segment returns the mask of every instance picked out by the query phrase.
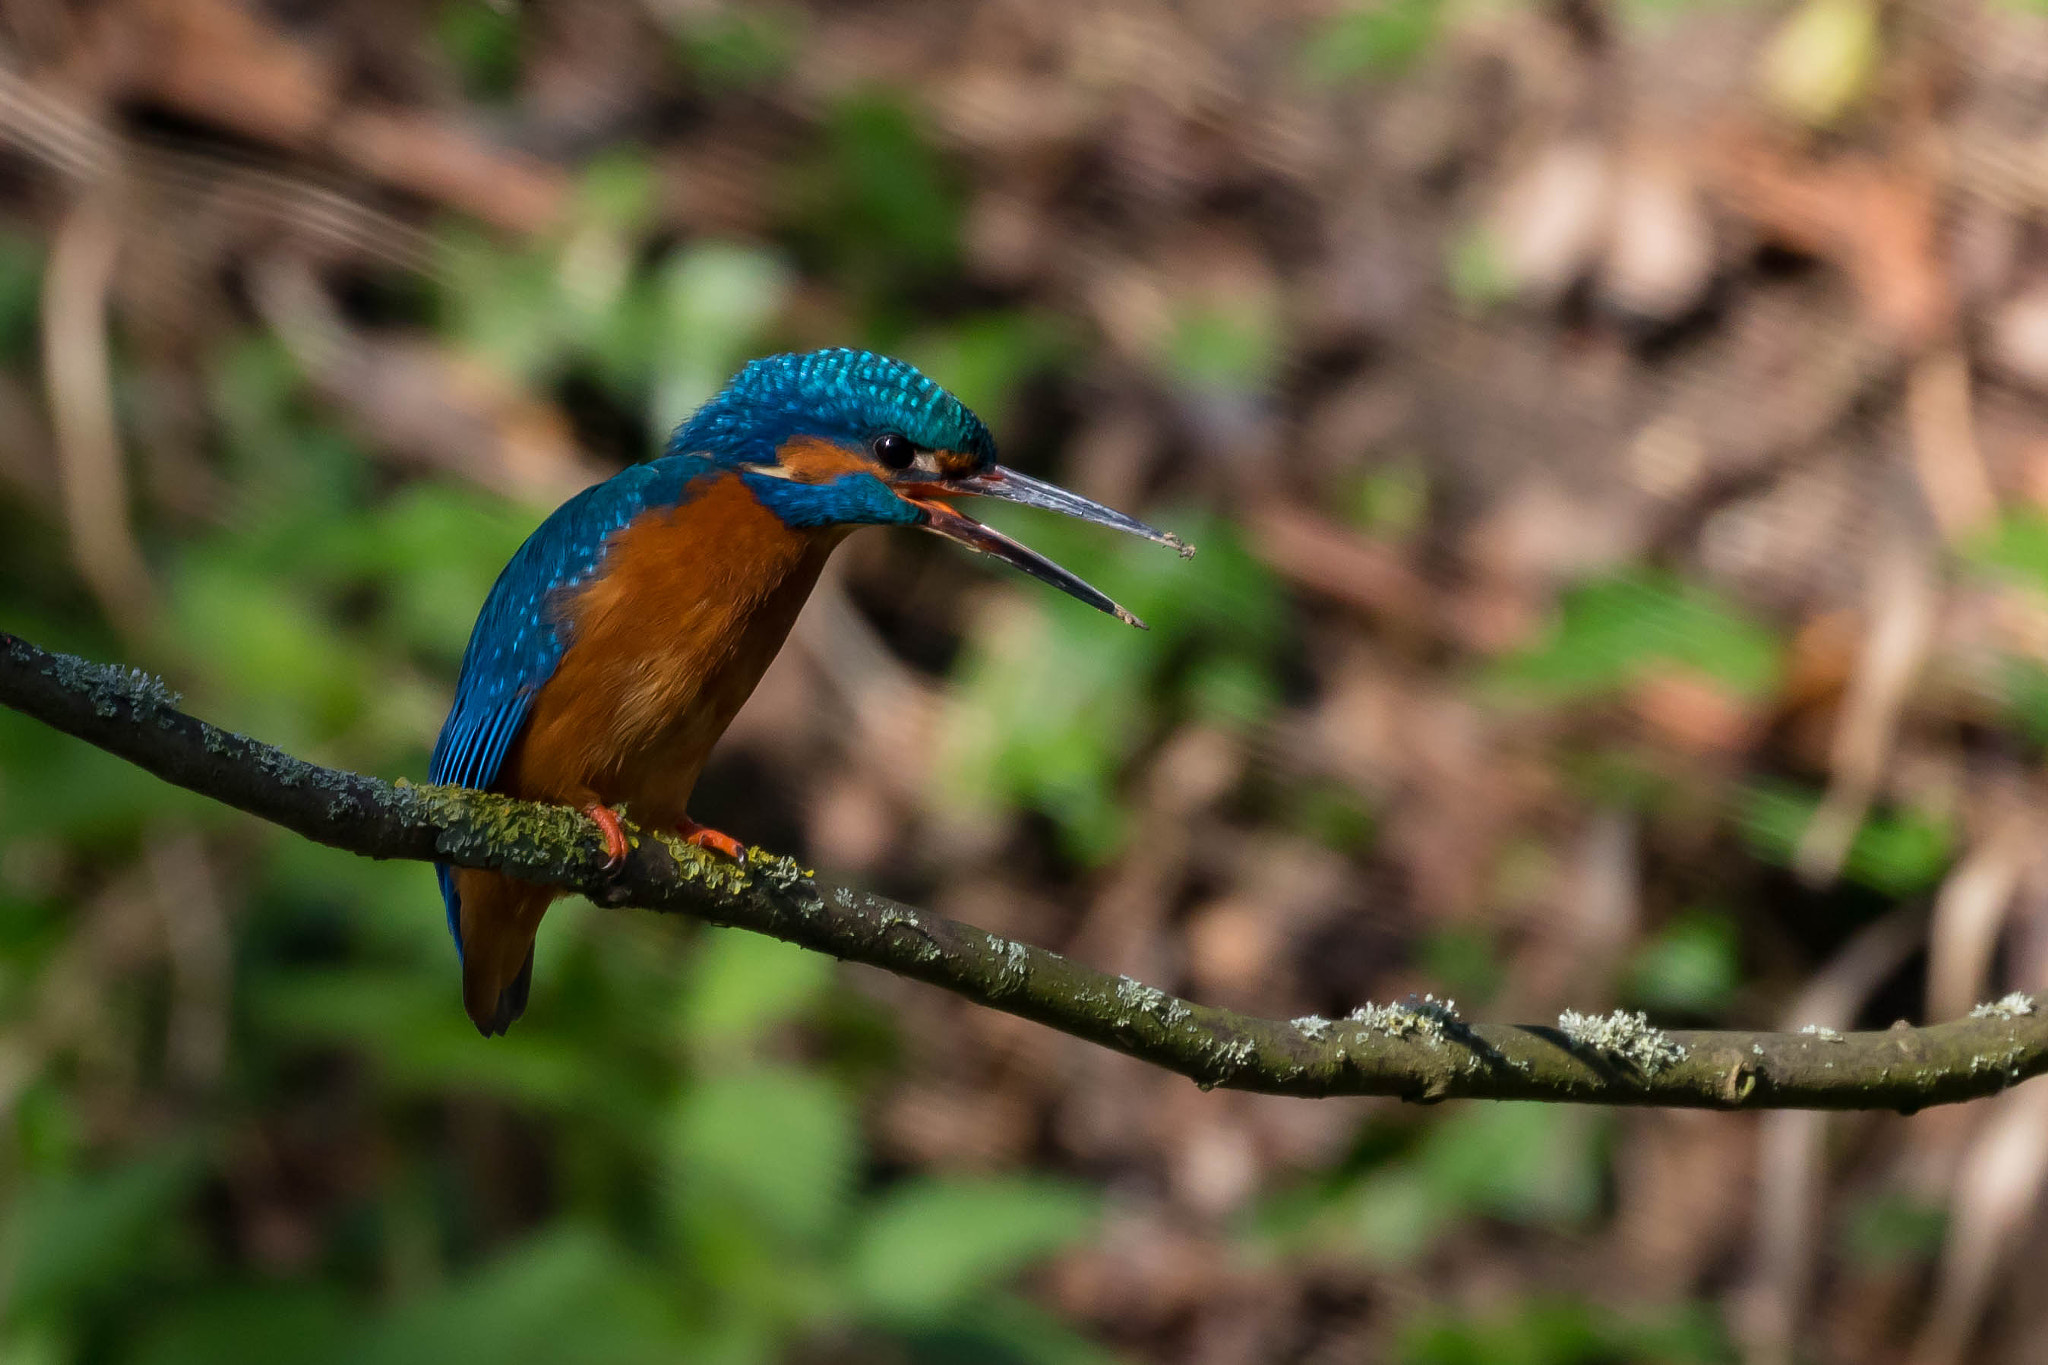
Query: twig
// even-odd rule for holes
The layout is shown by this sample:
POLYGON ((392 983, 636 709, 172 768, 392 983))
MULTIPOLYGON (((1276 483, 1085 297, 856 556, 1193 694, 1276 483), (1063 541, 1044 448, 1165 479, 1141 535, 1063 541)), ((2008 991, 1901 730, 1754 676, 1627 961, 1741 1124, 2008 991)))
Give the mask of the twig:
POLYGON ((320 767, 184 714, 163 684, 147 675, 48 652, 0 632, 0 702, 128 760, 167 780, 321 842, 371 857, 446 861, 576 890, 603 904, 640 906, 750 930, 917 979, 1187 1076, 1202 1085, 1297 1096, 1384 1095, 1422 1101, 1469 1097, 1737 1109, 1789 1108, 1913 1110, 1992 1094, 2048 1068, 2048 1017, 2017 997, 1950 1023, 1869 1033, 1661 1032, 1625 1015, 1591 1022, 1571 1015, 1559 1027, 1465 1023, 1442 1001, 1366 1007, 1344 1019, 1268 1020, 1199 1005, 1056 955, 866 893, 821 882, 791 861, 752 849, 739 865, 652 831, 635 831, 634 850, 617 870, 607 870, 598 830, 578 812, 454 788, 413 786, 320 767))

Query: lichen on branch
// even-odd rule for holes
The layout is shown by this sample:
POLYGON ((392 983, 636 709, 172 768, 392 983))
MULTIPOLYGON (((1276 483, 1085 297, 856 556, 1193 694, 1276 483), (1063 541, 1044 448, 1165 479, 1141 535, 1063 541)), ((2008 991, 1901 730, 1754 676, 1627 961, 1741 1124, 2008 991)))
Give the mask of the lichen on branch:
POLYGON ((368 857, 447 861, 575 890, 604 905, 643 907, 753 931, 913 978, 1186 1076, 1200 1085, 1306 1097, 1381 1095, 1420 1101, 1477 1098, 1736 1109, 1786 1108, 1911 1110, 1988 1095, 2048 1069, 2048 1016, 2026 996, 2006 997, 1953 1022, 1867 1033, 1659 1031, 1640 1015, 1561 1015, 1558 1027, 1471 1022, 1434 997, 1358 1008, 1345 1018, 1261 1019, 1182 1000, 1158 988, 869 893, 828 883, 789 859, 753 849, 737 863, 660 832, 628 828, 633 848, 621 866, 609 868, 597 827, 574 811, 451 787, 415 786, 317 766, 179 711, 175 694, 148 675, 51 653, 0 631, 0 702, 186 788, 318 841, 368 857))

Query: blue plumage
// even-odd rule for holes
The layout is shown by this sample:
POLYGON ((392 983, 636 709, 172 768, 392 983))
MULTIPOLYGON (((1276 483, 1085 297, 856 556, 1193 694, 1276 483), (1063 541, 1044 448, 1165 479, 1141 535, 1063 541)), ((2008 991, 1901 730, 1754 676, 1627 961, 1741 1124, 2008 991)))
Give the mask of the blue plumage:
POLYGON ((923 516, 918 508, 905 502, 877 478, 864 473, 850 473, 823 484, 799 484, 767 475, 743 472, 740 476, 756 498, 790 528, 805 529, 837 525, 914 525, 923 516))
MULTIPOLYGON (((967 407, 909 365, 867 352, 839 349, 755 360, 675 432, 663 454, 576 496, 547 518, 518 550, 492 587, 466 649, 454 703, 432 753, 432 780, 580 808, 603 835, 613 865, 631 849, 618 814, 630 804, 639 820, 728 859, 746 856, 741 842, 689 817, 691 793, 711 749, 779 649, 843 528, 867 524, 916 526, 997 559, 1135 626, 1143 623, 1071 572, 954 507, 952 499, 983 497, 1049 510, 1181 548, 1177 539, 1088 499, 997 465, 991 433, 967 407)), ((463 872, 437 867, 451 933, 463 962, 463 1008, 484 1036, 500 1035, 525 1011, 533 975, 535 934, 556 890, 493 871, 463 872)))
POLYGON ((794 436, 812 436, 858 446, 884 431, 899 431, 920 447, 975 455, 983 465, 994 463, 994 439, 978 415, 910 364, 871 352, 836 348, 806 353, 778 355, 753 361, 673 434, 668 453, 702 453, 728 467, 773 463, 777 449, 794 436))
MULTIPOLYGON (((714 469, 702 456, 670 455, 627 470, 575 496, 547 518, 522 545, 498 577, 479 616, 464 655, 454 703, 433 750, 429 776, 432 782, 484 789, 493 783, 538 691, 553 674, 566 648, 550 606, 550 598, 587 580, 601 564, 606 539, 649 508, 677 504, 690 481, 714 469)), ((452 868, 436 865, 451 932, 461 942, 452 868)))
MULTIPOLYGON (((760 501, 792 528, 843 524, 912 524, 921 515, 871 475, 851 474, 825 484, 805 484, 745 471, 747 465, 774 465, 780 447, 795 436, 811 436, 859 445, 883 430, 899 431, 926 448, 958 450, 993 460, 994 442, 977 416, 912 366, 873 353, 842 348, 754 360, 675 433, 663 457, 630 468, 572 498, 541 524, 501 572, 478 618, 462 662, 455 700, 432 753, 430 781, 481 789, 493 785, 541 687, 552 677, 567 647, 552 613, 550 599, 599 572, 608 538, 644 512, 680 503, 692 479, 720 471, 737 471, 760 501)), ((449 924, 460 952, 459 904, 451 867, 436 865, 449 924)))

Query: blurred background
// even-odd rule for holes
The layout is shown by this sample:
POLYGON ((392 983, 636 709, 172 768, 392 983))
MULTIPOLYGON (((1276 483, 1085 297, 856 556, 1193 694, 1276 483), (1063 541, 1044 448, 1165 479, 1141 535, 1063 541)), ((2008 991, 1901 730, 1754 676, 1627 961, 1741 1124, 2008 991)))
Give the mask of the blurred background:
MULTIPOLYGON (((848 343, 912 358, 987 416, 1010 462, 1183 532, 1196 560, 1020 512, 1004 522, 1150 619, 1144 635, 924 536, 868 533, 852 540, 699 788, 698 817, 841 877, 1213 1003, 1285 1018, 1429 991, 1501 1020, 1626 1005, 1671 1025, 1881 1027, 2048 985, 2048 6, 2017 0, 974 0, 433 0, 0 1, 0 622, 44 645, 160 671, 197 713, 327 763, 419 780, 477 606, 511 549, 566 494, 649 452, 747 356, 848 343)), ((1919 1117, 1709 1114, 1269 1099, 1214 1092, 912 984, 743 935, 565 901, 547 921, 530 1014, 502 1041, 470 1029, 430 872, 344 857, 213 807, 11 714, 0 714, 0 1361, 13 1362, 1395 1362, 2042 1361, 2048 1084, 1919 1117)))

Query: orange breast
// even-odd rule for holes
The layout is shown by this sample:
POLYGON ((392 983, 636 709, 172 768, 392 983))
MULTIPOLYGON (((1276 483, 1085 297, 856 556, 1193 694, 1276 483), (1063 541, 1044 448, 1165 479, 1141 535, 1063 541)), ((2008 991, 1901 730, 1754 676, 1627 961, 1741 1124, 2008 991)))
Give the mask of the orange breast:
POLYGON ((634 820, 656 828, 678 823, 705 759, 780 647, 842 531, 794 532, 760 504, 735 475, 721 473, 698 483, 693 497, 676 508, 647 513, 613 535, 601 573, 562 606, 570 646, 537 700, 523 734, 509 755, 500 788, 514 795, 575 805, 626 803, 634 820))

